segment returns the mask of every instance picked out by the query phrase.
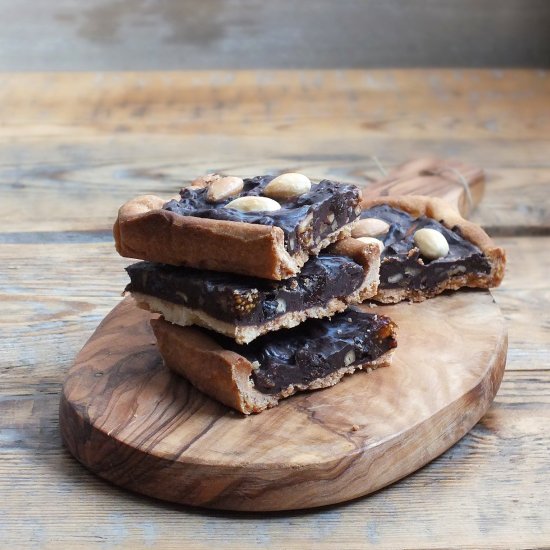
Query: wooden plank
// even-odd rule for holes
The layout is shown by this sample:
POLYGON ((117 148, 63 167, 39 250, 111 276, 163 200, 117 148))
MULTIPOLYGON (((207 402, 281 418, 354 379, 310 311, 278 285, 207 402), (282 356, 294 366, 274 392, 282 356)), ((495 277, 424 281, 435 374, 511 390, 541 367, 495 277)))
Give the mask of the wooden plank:
POLYGON ((550 239, 546 237, 520 237, 516 238, 496 239, 497 243, 507 250, 507 272, 501 287, 493 290, 493 294, 509 324, 509 338, 508 369, 535 369, 547 362, 550 355, 550 284, 547 274, 549 269, 550 255, 540 252, 550 249, 550 239))
POLYGON ((59 385, 30 397, 9 394, 0 400, 0 488, 4 501, 10 503, 2 511, 2 541, 8 547, 28 547, 53 548, 78 546, 86 549, 111 544, 119 548, 144 548, 150 546, 166 548, 209 548, 218 545, 228 548, 276 547, 303 548, 362 548, 370 544, 383 548, 439 548, 443 545, 464 548, 525 548, 544 547, 550 536, 550 510, 546 488, 550 483, 548 463, 548 425, 550 421, 550 371, 507 372, 494 405, 472 432, 442 456, 415 474, 369 497, 340 506, 308 512, 277 514, 269 517, 198 510, 164 504, 119 490, 91 475, 60 446, 57 418, 59 385))
POLYGON ((506 250, 507 259, 506 270, 506 275, 501 286, 493 291, 497 295, 502 292, 513 293, 517 290, 534 291, 550 289, 550 281, 547 275, 550 268, 550 255, 542 253, 550 248, 550 238, 542 236, 532 236, 530 237, 518 237, 494 238, 495 242, 506 250))
POLYGON ((95 296, 92 300, 83 298, 70 299, 35 297, 27 295, 10 296, 0 295, 6 320, 0 324, 0 336, 2 340, 2 348, 0 352, 0 372, 3 376, 2 384, 3 392, 11 388, 25 395, 32 395, 34 391, 41 391, 53 384, 58 385, 63 374, 73 361, 76 354, 86 341, 106 314, 115 306, 119 299, 117 295, 102 299, 95 296))
MULTIPOLYGON (((128 280, 123 268, 132 262, 117 255, 111 242, 75 242, 64 244, 5 244, 0 247, 0 294, 6 321, 0 324, 0 331, 7 345, 2 352, 4 361, 11 365, 24 365, 28 369, 39 362, 41 375, 37 379, 53 380, 58 367, 68 368, 77 352, 103 317, 120 299, 120 294, 128 280)), ((509 324, 509 340, 508 369, 547 369, 550 352, 550 284, 547 274, 550 269, 550 256, 539 251, 550 249, 550 238, 546 237, 497 239, 497 243, 507 249, 508 259, 507 274, 501 287, 492 291, 509 324)), ((17 375, 30 372, 17 369, 6 382, 21 388, 32 381, 17 375)))
MULTIPOLYGON (((136 138, 96 139, 91 143, 53 144, 39 147, 24 141, 16 148, 0 149, 0 178, 6 183, 0 187, 0 231, 13 233, 40 231, 109 231, 115 218, 118 207, 132 195, 154 193, 168 197, 199 174, 215 171, 248 175, 281 171, 300 171, 315 177, 327 177, 365 185, 381 176, 369 154, 368 147, 356 140, 333 146, 322 144, 307 153, 301 141, 286 142, 285 148, 295 144, 295 151, 284 150, 276 139, 264 141, 241 139, 239 148, 230 140, 210 140, 154 139, 143 136, 141 144, 133 143, 136 138), (27 210, 32 203, 32 223, 27 210), (182 159, 181 150, 186 150, 186 158, 182 159), (213 153, 214 147, 224 151, 213 153)), ((550 166, 534 168, 516 168, 498 167, 489 169, 484 199, 473 216, 474 221, 486 226, 491 233, 501 235, 546 234, 550 233, 550 209, 546 192, 550 177, 550 166)), ((392 159, 381 158, 388 170, 409 156, 422 153, 424 147, 412 148, 407 144, 396 142, 391 145, 392 159)), ((506 154, 494 144, 487 148, 472 143, 463 153, 463 157, 483 163, 482 155, 504 158, 506 154)), ((541 141, 539 145, 530 145, 530 153, 540 146, 540 163, 547 162, 547 146, 541 141)), ((434 144, 434 149, 449 157, 453 146, 447 142, 434 144)), ((370 151, 387 148, 379 144, 370 151)))
POLYGON ((0 513, 0 540, 9 547, 146 547, 280 547, 283 540, 302 548, 346 546, 359 549, 370 543, 382 548, 459 546, 472 548, 543 547, 550 539, 548 441, 549 408, 548 379, 550 289, 548 281, 548 199, 545 190, 550 179, 548 77, 540 72, 430 71, 226 72, 82 75, 3 75, 0 90, 0 227, 0 298, 5 315, 0 323, 2 392, 0 399, 0 490, 6 504, 0 513), (110 227, 118 205, 139 192, 172 193, 182 180, 210 170, 247 174, 276 170, 295 170, 363 183, 378 175, 372 154, 388 167, 425 154, 461 159, 488 169, 486 197, 474 218, 505 238, 497 239, 508 251, 510 270, 495 296, 509 322, 510 344, 507 371, 495 405, 468 437, 420 472, 364 501, 306 514, 287 514, 264 519, 181 509, 127 494, 96 480, 59 448, 57 414, 61 380, 83 342, 117 301, 126 280, 122 260, 112 250, 110 227))
POLYGON ((548 193, 550 182, 550 170, 544 167, 524 168, 505 168, 491 167, 486 171, 487 179, 485 196, 474 211, 471 217, 472 221, 483 225, 490 234, 502 236, 535 235, 550 235, 550 199, 548 193))
POLYGON ((515 290, 510 292, 498 291, 493 292, 495 299, 501 308, 509 327, 509 344, 507 369, 526 369, 549 368, 548 359, 550 355, 550 291, 530 290, 519 291, 515 290))
MULTIPOLYGON (((127 279, 123 267, 132 263, 131 259, 119 257, 115 251, 112 236, 101 234, 98 239, 69 238, 63 242, 61 233, 58 242, 39 239, 23 244, 0 244, 0 293, 13 296, 18 295, 54 297, 67 297, 67 289, 70 288, 70 297, 102 297, 119 294, 127 279)), ((550 237, 517 237, 513 238, 496 238, 495 242, 507 250, 507 271, 502 286, 493 292, 498 293, 510 293, 519 290, 534 291, 550 289, 550 281, 547 274, 550 269, 550 255, 541 253, 550 248, 550 237)))
POLYGON ((543 137, 550 109, 545 101, 550 89, 550 80, 545 73, 532 70, 513 70, 498 72, 483 70, 415 70, 250 71, 218 71, 126 73, 40 73, 5 75, 0 92, 0 118, 3 136, 36 136, 68 133, 86 135, 116 131, 143 133, 159 132, 178 135, 231 134, 237 129, 244 135, 257 136, 276 130, 281 135, 312 133, 321 128, 329 138, 337 119, 338 135, 342 131, 349 135, 369 133, 390 135, 394 139, 411 138, 424 140, 451 136, 459 142, 473 139, 537 139, 543 137))
POLYGON ((152 192, 169 195, 184 182, 211 170, 247 175, 292 170, 364 184, 381 176, 372 156, 376 156, 387 170, 411 158, 428 155, 462 159, 488 170, 487 199, 473 219, 484 224, 495 234, 508 235, 550 232, 550 215, 545 188, 550 179, 548 148, 550 78, 533 71, 507 71, 497 76, 489 71, 413 70, 407 71, 265 71, 170 73, 49 74, 6 75, 0 88, 0 179, 0 231, 109 230, 118 206, 132 194, 152 192), (29 219, 29 204, 33 204, 32 224, 29 219))

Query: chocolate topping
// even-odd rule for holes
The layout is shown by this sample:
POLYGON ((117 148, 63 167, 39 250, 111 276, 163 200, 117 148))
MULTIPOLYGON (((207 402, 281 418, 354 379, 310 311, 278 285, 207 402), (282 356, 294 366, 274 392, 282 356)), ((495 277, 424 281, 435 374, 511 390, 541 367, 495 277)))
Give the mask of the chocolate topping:
POLYGON ((277 199, 281 206, 279 211, 246 212, 224 207, 233 199, 244 196, 260 196, 266 186, 275 176, 259 176, 244 180, 243 192, 216 203, 207 201, 207 188, 185 188, 180 191, 181 199, 169 201, 163 208, 180 215, 274 226, 280 227, 284 231, 286 249, 291 253, 301 250, 308 250, 321 240, 343 226, 355 220, 359 214, 360 191, 356 186, 324 180, 317 184, 312 184, 310 191, 299 196, 284 200, 277 199))
POLYGON ((232 350, 247 358, 251 362, 260 365, 253 372, 252 376, 256 389, 264 393, 276 394, 293 384, 308 384, 317 379, 322 378, 344 367, 371 362, 397 346, 394 332, 395 326, 390 319, 384 316, 350 309, 329 319, 311 319, 292 329, 285 329, 264 335, 247 345, 241 346, 229 338, 215 334, 215 338, 224 348, 232 350))
POLYGON ((298 276, 281 281, 275 281, 238 275, 144 262, 139 262, 125 268, 132 280, 125 290, 143 293, 197 310, 201 310, 217 319, 241 326, 261 324, 289 312, 298 311, 312 307, 325 305, 331 298, 348 296, 360 287, 364 280, 365 272, 361 266, 348 257, 323 253, 308 260, 298 276))
POLYGON ((463 238, 458 227, 449 229, 442 224, 443 220, 439 221, 423 216, 415 218, 406 212, 387 205, 379 205, 363 211, 360 218, 376 218, 386 221, 390 226, 387 234, 378 238, 384 242, 385 248, 381 256, 380 281, 380 289, 399 288, 407 288, 411 290, 423 290, 432 288, 451 277, 466 273, 489 274, 491 269, 489 262, 481 250, 469 241, 463 238), (423 258, 414 242, 414 233, 421 228, 430 228, 439 231, 446 239, 449 245, 449 253, 444 257, 433 260, 423 258))

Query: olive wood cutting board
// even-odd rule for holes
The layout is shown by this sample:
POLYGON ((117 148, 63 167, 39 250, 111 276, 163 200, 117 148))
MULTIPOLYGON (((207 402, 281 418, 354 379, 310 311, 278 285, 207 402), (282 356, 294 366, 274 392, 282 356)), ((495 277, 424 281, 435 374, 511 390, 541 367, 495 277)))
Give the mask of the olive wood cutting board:
POLYGON ((129 297, 111 311, 78 355, 64 385, 60 411, 61 433, 70 452, 91 471, 119 486, 160 499, 197 506, 246 511, 284 510, 313 507, 346 501, 377 490, 404 477, 434 459, 466 434, 488 409, 502 380, 507 347, 505 322, 489 291, 455 291, 418 304, 405 303, 375 308, 378 313, 387 313, 399 325, 398 344, 391 367, 351 375, 332 388, 299 394, 262 413, 246 417, 210 399, 163 366, 149 324, 150 314, 137 308, 129 297))

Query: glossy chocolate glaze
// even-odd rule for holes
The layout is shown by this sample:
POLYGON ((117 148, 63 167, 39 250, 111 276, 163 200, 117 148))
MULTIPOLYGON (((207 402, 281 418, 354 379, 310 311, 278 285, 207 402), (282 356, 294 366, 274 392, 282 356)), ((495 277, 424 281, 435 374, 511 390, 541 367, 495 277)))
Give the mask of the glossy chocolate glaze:
POLYGON ((260 365, 253 372, 252 378, 256 389, 266 394, 277 394, 292 384, 308 384, 317 379, 322 378, 344 367, 373 361, 397 345, 393 331, 396 326, 385 316, 362 312, 352 308, 329 319, 310 319, 298 326, 291 329, 285 329, 262 336, 247 345, 239 345, 229 338, 218 335, 214 335, 221 345, 242 355, 252 362, 260 365))
POLYGON ((449 230, 439 221, 423 216, 415 218, 406 212, 387 205, 379 205, 363 211, 361 218, 376 218, 386 221, 390 226, 388 233, 378 238, 384 242, 385 248, 381 256, 380 289, 405 288, 413 290, 428 290, 451 277, 465 273, 488 274, 491 270, 489 262, 480 249, 469 241, 463 238, 458 227, 449 230), (449 252, 447 256, 434 260, 423 258, 414 243, 414 233, 420 228, 432 228, 443 234, 449 245, 449 252))
POLYGON ((318 257, 309 258, 298 276, 281 281, 276 281, 217 272, 143 262, 139 262, 126 268, 131 280, 126 290, 150 295, 197 310, 203 311, 216 319, 234 324, 238 326, 258 325, 287 313, 324 305, 332 298, 347 296, 359 288, 365 277, 364 269, 348 257, 321 253, 318 257))
POLYGON ((308 250, 314 248, 315 244, 341 227, 355 220, 359 215, 360 190, 356 186, 323 179, 319 184, 312 184, 310 191, 292 199, 285 200, 277 199, 282 209, 271 212, 244 212, 224 206, 237 197, 262 195, 264 187, 276 176, 258 176, 253 178, 245 179, 242 192, 217 203, 207 202, 207 188, 185 188, 180 191, 181 199, 169 201, 163 208, 180 215, 222 220, 243 222, 280 227, 284 233, 285 247, 290 254, 300 250, 308 250))

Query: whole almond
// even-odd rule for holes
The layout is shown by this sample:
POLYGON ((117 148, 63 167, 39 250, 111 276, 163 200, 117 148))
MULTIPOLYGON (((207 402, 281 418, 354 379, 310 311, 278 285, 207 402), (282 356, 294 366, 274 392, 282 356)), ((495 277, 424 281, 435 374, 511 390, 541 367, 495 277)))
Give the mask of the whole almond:
POLYGON ((267 197, 257 196, 243 196, 235 199, 225 205, 225 208, 231 208, 245 212, 274 211, 281 209, 281 205, 276 201, 267 197))
POLYGON ((445 237, 437 230, 429 228, 422 228, 415 232, 414 237, 414 242, 419 249, 422 256, 428 259, 432 260, 444 257, 449 253, 449 245, 445 237))
POLYGON ((197 188, 202 188, 210 185, 214 182, 222 178, 220 174, 212 173, 204 176, 200 176, 191 182, 190 187, 197 188))
POLYGON ((303 194, 310 191, 311 187, 311 182, 307 176, 297 173, 285 173, 278 176, 271 180, 264 189, 263 193, 265 196, 284 199, 289 199, 303 194))
POLYGON ((384 243, 380 240, 376 238, 372 237, 358 237, 357 240, 369 244, 375 244, 379 247, 380 251, 380 255, 382 253, 385 247, 384 243))
POLYGON ((214 181, 209 185, 206 197, 207 201, 212 202, 218 202, 232 196, 236 195, 242 191, 244 183, 242 178, 231 176, 223 177, 214 181))
POLYGON ((358 221, 352 230, 351 236, 356 238, 361 237, 377 237, 386 234, 391 226, 386 222, 377 218, 365 218, 358 221))
POLYGON ((158 210, 162 208, 166 201, 159 197, 154 195, 142 195, 122 205, 119 210, 119 219, 127 219, 145 214, 153 210, 158 210))

